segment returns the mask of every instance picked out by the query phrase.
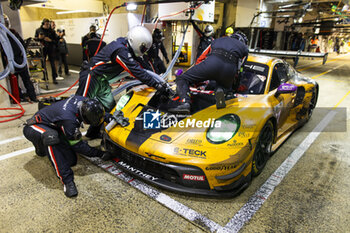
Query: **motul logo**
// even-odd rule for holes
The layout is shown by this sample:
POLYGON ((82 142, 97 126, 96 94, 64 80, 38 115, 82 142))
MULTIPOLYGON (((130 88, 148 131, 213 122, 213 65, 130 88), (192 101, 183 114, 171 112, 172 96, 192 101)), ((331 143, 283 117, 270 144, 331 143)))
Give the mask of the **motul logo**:
POLYGON ((205 180, 205 176, 191 175, 187 174, 183 174, 183 179, 188 180, 200 181, 204 181, 205 180))

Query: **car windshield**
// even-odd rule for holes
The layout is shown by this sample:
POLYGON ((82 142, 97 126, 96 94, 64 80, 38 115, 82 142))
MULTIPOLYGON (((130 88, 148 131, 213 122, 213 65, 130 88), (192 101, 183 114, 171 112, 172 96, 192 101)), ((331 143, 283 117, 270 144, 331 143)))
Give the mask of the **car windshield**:
POLYGON ((247 61, 244 66, 243 71, 240 75, 240 84, 237 92, 241 94, 264 94, 264 92, 267 80, 269 68, 267 65, 259 63, 251 62, 247 61))

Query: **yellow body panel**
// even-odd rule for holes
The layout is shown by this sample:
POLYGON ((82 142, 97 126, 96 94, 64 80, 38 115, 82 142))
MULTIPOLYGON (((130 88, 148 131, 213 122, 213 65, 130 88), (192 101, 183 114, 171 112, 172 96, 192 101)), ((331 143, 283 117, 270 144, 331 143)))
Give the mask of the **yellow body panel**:
POLYGON ((133 89, 134 93, 131 99, 122 110, 125 116, 129 118, 131 124, 126 127, 117 126, 107 134, 117 144, 126 149, 149 159, 159 161, 165 163, 175 163, 195 166, 201 168, 204 172, 209 182, 210 188, 227 185, 240 178, 239 176, 229 180, 219 180, 214 177, 230 174, 239 168, 243 163, 247 164, 244 170, 241 174, 246 177, 250 174, 252 167, 252 160, 256 143, 258 139, 260 131, 268 120, 272 120, 276 129, 276 135, 272 149, 275 150, 297 127, 300 121, 305 120, 302 116, 298 116, 302 108, 307 108, 311 98, 313 89, 315 85, 308 80, 304 81, 301 79, 294 80, 292 79, 287 82, 299 86, 305 87, 305 97, 301 104, 294 106, 295 94, 285 94, 275 97, 276 90, 269 92, 269 89, 273 66, 282 60, 274 58, 262 56, 249 56, 248 61, 269 65, 269 75, 264 93, 264 95, 240 95, 236 98, 226 101, 226 108, 220 109, 216 109, 215 105, 211 106, 193 114, 189 119, 203 120, 216 119, 227 114, 234 114, 240 117, 241 123, 238 131, 233 138, 226 142, 221 144, 214 144, 209 142, 206 137, 207 128, 203 128, 199 129, 172 127, 152 135, 143 142, 140 147, 135 147, 126 141, 137 120, 137 117, 142 110, 141 105, 146 105, 155 92, 152 88, 137 87, 133 89), (166 135, 172 139, 168 142, 160 140, 161 135, 166 135))

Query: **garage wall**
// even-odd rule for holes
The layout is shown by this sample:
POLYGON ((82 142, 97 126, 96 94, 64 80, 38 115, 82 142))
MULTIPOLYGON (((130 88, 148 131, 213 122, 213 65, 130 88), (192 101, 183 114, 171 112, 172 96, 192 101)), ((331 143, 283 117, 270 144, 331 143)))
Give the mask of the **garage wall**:
MULTIPOLYGON (((272 4, 265 4, 264 1, 250 0, 238 0, 237 5, 236 22, 235 27, 249 27, 250 24, 253 18, 255 13, 259 10, 263 11, 267 11, 272 10, 272 4)), ((267 18, 263 17, 268 15, 266 14, 261 14, 260 16, 255 19, 253 26, 258 27, 262 27, 267 28, 271 27, 272 18, 267 18)))
POLYGON ((259 1, 255 0, 238 0, 237 5, 236 14, 236 18, 235 27, 248 27, 255 13, 259 7, 259 1))
MULTIPOLYGON (((69 51, 68 62, 69 64, 80 65, 82 60, 81 38, 89 32, 89 27, 93 24, 98 25, 98 33, 102 35, 104 28, 105 23, 107 19, 104 17, 91 17, 89 18, 85 18, 63 19, 55 20, 57 28, 65 29, 66 33, 66 39, 68 46, 69 51)), ((132 27, 139 24, 141 20, 141 15, 137 14, 129 13, 124 13, 122 14, 116 14, 112 16, 105 35, 104 41, 108 43, 114 40, 119 37, 123 37, 127 35, 128 29, 132 27)), ((41 24, 41 19, 36 21, 22 21, 23 34, 23 38, 34 37, 35 31, 41 24)))

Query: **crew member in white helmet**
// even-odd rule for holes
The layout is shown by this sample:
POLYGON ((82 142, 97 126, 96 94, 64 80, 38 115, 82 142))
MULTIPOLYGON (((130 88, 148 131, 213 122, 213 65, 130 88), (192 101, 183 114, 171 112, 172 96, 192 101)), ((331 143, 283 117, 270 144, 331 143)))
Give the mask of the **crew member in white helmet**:
MULTIPOLYGON (((98 52, 95 56, 90 59, 89 63, 83 66, 79 78, 79 86, 76 95, 82 96, 90 98, 95 98, 101 102, 107 112, 111 111, 114 107, 116 103, 111 92, 111 88, 108 81, 114 78, 122 72, 127 71, 132 76, 141 81, 149 86, 161 91, 168 92, 169 87, 161 83, 144 70, 136 60, 137 58, 142 56, 152 45, 152 35, 144 26, 135 26, 128 32, 127 37, 121 37, 111 42, 98 52)), ((98 138, 99 127, 90 127, 86 135, 87 137, 94 138, 98 138)))

